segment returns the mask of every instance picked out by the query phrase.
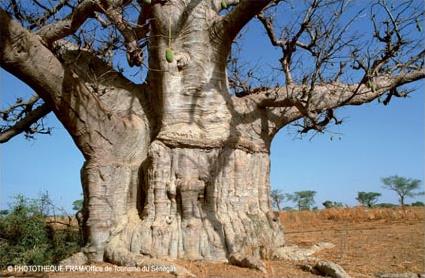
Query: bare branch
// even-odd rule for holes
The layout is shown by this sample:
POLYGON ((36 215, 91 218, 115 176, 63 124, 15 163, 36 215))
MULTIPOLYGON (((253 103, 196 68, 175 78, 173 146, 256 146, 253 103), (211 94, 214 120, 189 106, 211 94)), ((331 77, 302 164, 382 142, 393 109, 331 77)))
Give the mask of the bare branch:
POLYGON ((123 13, 123 9, 132 1, 123 0, 119 0, 104 2, 96 0, 84 0, 78 5, 68 17, 62 20, 43 27, 37 32, 43 39, 47 45, 51 45, 53 42, 73 34, 90 18, 97 19, 103 27, 109 24, 101 18, 98 13, 102 13, 106 15, 109 20, 118 30, 124 38, 127 51, 127 58, 130 66, 140 66, 143 62, 143 52, 137 41, 146 35, 149 29, 148 25, 134 27, 124 20, 123 13))
POLYGON ((141 30, 137 33, 123 18, 122 11, 122 7, 109 7, 108 9, 104 10, 104 12, 121 33, 125 39, 127 51, 127 59, 130 66, 135 66, 133 65, 140 66, 143 62, 143 53, 141 49, 138 44, 138 39, 147 34, 148 29, 144 28, 138 28, 141 30))
MULTIPOLYGON (((86 53, 78 49, 72 50, 64 49, 64 55, 68 55, 69 59, 59 53, 53 54, 51 50, 44 46, 39 37, 29 32, 8 16, 6 12, 0 9, 0 66, 22 80, 32 88, 52 109, 59 119, 73 136, 79 148, 85 148, 84 141, 90 136, 99 137, 99 129, 103 129, 101 133, 114 132, 109 128, 105 128, 106 123, 111 122, 115 125, 123 125, 122 117, 118 117, 116 113, 126 113, 133 115, 144 114, 145 107, 139 107, 137 99, 147 105, 144 101, 143 88, 136 85, 116 72, 98 59, 91 59, 93 55, 83 55, 86 53), (118 88, 111 97, 109 93, 111 87, 118 88), (91 109, 82 108, 81 101, 85 101, 84 107, 90 107, 91 109), (137 92, 141 96, 135 96, 132 92, 137 92), (63 60, 59 61, 58 56, 63 60)), ((93 150, 86 150, 85 154, 93 152, 93 150)))
POLYGON ((31 126, 52 111, 47 103, 45 103, 40 106, 29 112, 23 118, 18 121, 13 125, 0 131, 0 143, 4 143, 8 141, 15 136, 23 132, 30 134, 39 133, 50 133, 50 129, 46 129, 42 128, 40 130, 38 126, 32 128, 31 126))
POLYGON ((71 15, 64 19, 60 21, 47 25, 43 27, 37 32, 43 39, 48 45, 55 41, 70 35, 76 32, 80 27, 87 19, 95 17, 95 12, 101 12, 101 8, 96 0, 84 0, 75 8, 71 15))
POLYGON ((368 86, 363 84, 351 84, 333 83, 316 85, 314 90, 310 95, 306 94, 307 87, 304 85, 296 85, 260 91, 245 97, 255 102, 260 109, 265 109, 265 111, 276 111, 280 115, 276 120, 280 123, 276 131, 282 126, 304 117, 307 121, 303 126, 301 132, 305 132, 312 130, 323 131, 324 127, 333 119, 337 125, 339 121, 334 116, 333 109, 348 105, 359 105, 373 101, 386 93, 390 93, 394 96, 404 96, 395 94, 394 90, 404 85, 421 79, 425 79, 425 69, 418 70, 394 76, 383 75, 374 78, 372 83, 368 86), (321 113, 325 113, 322 117, 321 113))
POLYGON ((264 13, 260 13, 257 17, 264 27, 271 42, 273 46, 280 47, 284 47, 285 41, 281 39, 278 39, 275 33, 272 19, 271 18, 264 15, 264 13))
POLYGON ((40 100, 40 97, 37 95, 35 95, 26 101, 22 101, 24 100, 22 98, 18 98, 15 103, 11 105, 7 108, 3 110, 0 111, 1 118, 4 120, 8 120, 6 119, 9 118, 9 113, 11 113, 18 108, 22 108, 22 110, 31 110, 33 105, 39 100, 40 100))
MULTIPOLYGON (((36 27, 44 25, 46 22, 48 20, 53 16, 59 12, 62 8, 69 5, 70 0, 60 0, 55 6, 51 8, 43 7, 43 8, 45 11, 45 13, 40 17, 33 21, 35 22, 28 28, 33 29, 36 27)), ((40 4, 38 3, 40 2, 36 1, 34 2, 40 4)))

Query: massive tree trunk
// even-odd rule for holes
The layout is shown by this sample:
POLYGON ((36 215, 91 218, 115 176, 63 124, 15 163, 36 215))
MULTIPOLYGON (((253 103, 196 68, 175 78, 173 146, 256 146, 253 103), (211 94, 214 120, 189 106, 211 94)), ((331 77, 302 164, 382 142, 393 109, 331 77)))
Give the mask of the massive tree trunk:
MULTIPOLYGON (((124 265, 138 265, 148 258, 168 259, 229 260, 234 263, 264 269, 256 259, 279 257, 279 249, 284 246, 283 228, 278 217, 272 211, 270 195, 270 146, 274 135, 284 126, 302 117, 307 117, 345 105, 356 105, 371 101, 392 89, 425 76, 424 69, 392 77, 385 75, 374 77, 372 86, 361 84, 348 85, 337 82, 315 85, 313 94, 307 95, 305 85, 290 84, 283 88, 265 89, 243 97, 232 96, 229 92, 226 71, 226 64, 233 40, 242 27, 270 1, 241 1, 235 9, 226 16, 220 16, 221 0, 208 1, 171 1, 144 7, 145 16, 150 22, 148 50, 149 56, 149 72, 145 83, 141 85, 134 84, 90 52, 58 39, 75 31, 86 20, 79 12, 87 12, 86 18, 94 11, 103 11, 91 1, 83 2, 81 9, 75 9, 76 16, 40 30, 37 35, 26 30, 0 9, 0 60, 1 66, 31 86, 53 111, 69 132, 86 159, 81 171, 84 196, 83 223, 85 242, 83 253, 91 261, 107 261, 124 265), (166 57, 166 50, 172 50, 174 57, 166 57), (304 110, 303 103, 308 103, 308 109, 304 110)), ((104 9, 109 18, 124 35, 131 60, 141 54, 134 49, 133 35, 126 35, 126 25, 111 10, 104 9)))
POLYGON ((118 254, 117 244, 132 252, 159 258, 171 258, 225 260, 231 255, 264 257, 272 255, 273 249, 283 245, 283 232, 278 218, 273 214, 270 201, 269 164, 270 137, 266 128, 261 126, 260 112, 250 116, 237 109, 227 87, 226 62, 232 41, 224 41, 210 32, 212 21, 205 13, 209 11, 208 3, 204 2, 192 7, 190 18, 184 19, 172 7, 154 10, 155 18, 159 18, 153 26, 149 48, 149 66, 152 70, 148 75, 149 93, 159 105, 154 109, 156 129, 149 145, 147 158, 142 164, 137 197, 139 218, 135 215, 122 231, 109 239, 106 257, 121 263, 123 254, 118 254), (170 63, 165 60, 166 48, 171 48, 176 59, 170 63))

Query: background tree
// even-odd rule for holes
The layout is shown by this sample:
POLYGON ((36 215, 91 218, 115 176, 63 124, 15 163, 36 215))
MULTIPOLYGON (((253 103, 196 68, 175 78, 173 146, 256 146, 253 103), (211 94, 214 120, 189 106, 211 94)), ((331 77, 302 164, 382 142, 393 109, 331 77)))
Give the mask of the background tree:
POLYGON ((123 265, 147 264, 156 258, 174 258, 227 260, 237 265, 249 265, 265 271, 258 254, 269 254, 278 259, 284 243, 282 226, 272 212, 269 179, 271 141, 284 126, 295 125, 301 133, 324 132, 329 125, 342 123, 335 111, 340 107, 379 100, 386 105, 395 97, 404 97, 413 90, 405 85, 425 77, 423 35, 419 27, 425 16, 421 0, 391 1, 344 1, 322 0, 299 1, 259 0, 137 0, 39 0, 25 1, 5 0, 0 3, 0 66, 34 89, 34 96, 28 99, 19 98, 9 107, 1 108, 0 142, 6 142, 21 132, 31 137, 38 133, 49 133, 41 119, 52 111, 69 133, 86 160, 81 171, 84 196, 84 224, 85 246, 80 255, 90 261, 107 261, 123 265), (245 25, 254 18, 259 20, 272 46, 279 50, 279 77, 271 83, 255 76, 255 71, 242 72, 233 67, 232 46, 245 25), (130 67, 135 67, 137 78, 132 78, 130 67), (263 242, 274 242, 273 246, 264 246, 263 242), (128 67, 121 66, 126 58, 128 67))
POLYGON ((336 208, 343 207, 343 204, 340 202, 338 202, 327 200, 321 204, 327 209, 332 208, 336 208))
POLYGON ((376 207, 383 208, 394 208, 399 206, 397 204, 387 203, 378 203, 374 206, 376 207))
POLYGON ((283 190, 275 189, 271 191, 271 197, 273 204, 273 205, 278 211, 282 211, 281 210, 280 204, 284 201, 285 197, 285 194, 281 191, 283 190))
POLYGON ((297 204, 298 210, 310 210, 313 205, 314 205, 315 201, 314 202, 314 197, 316 193, 315 191, 311 191, 307 190, 308 191, 303 191, 295 192, 292 194, 287 194, 287 199, 297 204))
POLYGON ((399 198, 400 205, 403 206, 405 205, 405 198, 410 197, 412 198, 419 195, 423 195, 425 192, 414 192, 420 189, 421 180, 417 179, 407 178, 396 175, 382 178, 382 181, 384 185, 383 187, 392 191, 396 192, 399 198))
POLYGON ((378 199, 381 195, 381 193, 373 192, 358 192, 356 199, 359 203, 370 208, 374 206, 378 200, 378 199))
POLYGON ((84 239, 84 226, 83 228, 84 215, 83 211, 84 207, 84 200, 82 199, 77 199, 72 203, 73 207, 73 210, 75 210, 75 217, 77 221, 79 229, 80 234, 80 238, 81 244, 84 244, 83 237, 84 239))
POLYGON ((72 204, 73 206, 73 210, 77 211, 77 212, 81 210, 83 206, 83 199, 77 199, 79 200, 75 200, 72 204))

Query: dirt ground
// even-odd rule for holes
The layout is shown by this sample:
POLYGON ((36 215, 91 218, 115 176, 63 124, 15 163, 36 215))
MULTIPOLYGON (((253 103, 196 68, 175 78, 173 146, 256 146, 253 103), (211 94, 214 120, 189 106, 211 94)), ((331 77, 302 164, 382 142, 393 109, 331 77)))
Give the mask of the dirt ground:
MULTIPOLYGON (((345 209, 325 210, 317 212, 283 212, 280 216, 285 228, 287 243, 302 246, 310 246, 321 241, 335 243, 335 248, 320 251, 314 255, 320 259, 332 261, 340 265, 353 277, 373 277, 378 273, 397 273, 406 272, 425 273, 425 208, 389 209, 371 209, 355 208, 353 209, 345 209)), ((215 263, 179 261, 177 263, 186 267, 199 277, 226 277, 230 278, 245 277, 255 278, 260 277, 319 277, 302 270, 299 266, 302 262, 278 261, 266 261, 268 273, 267 274, 230 265, 226 263, 215 263)), ((81 277, 169 277, 175 277, 163 272, 114 272, 107 273, 103 272, 77 273, 55 273, 35 274, 2 273, 7 276, 48 277, 62 278, 81 277)), ((100 267, 111 266, 103 263, 100 267)))

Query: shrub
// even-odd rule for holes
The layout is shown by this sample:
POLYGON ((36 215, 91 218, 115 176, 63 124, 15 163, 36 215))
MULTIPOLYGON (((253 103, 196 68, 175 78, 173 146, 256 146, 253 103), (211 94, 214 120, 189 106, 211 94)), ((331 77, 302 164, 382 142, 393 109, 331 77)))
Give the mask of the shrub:
POLYGON ((421 207, 425 206, 425 203, 420 201, 418 201, 413 203, 412 202, 411 206, 421 207))
POLYGON ((327 200, 321 204, 327 209, 332 208, 342 208, 344 205, 340 202, 335 202, 328 200, 327 200))
POLYGON ((375 205, 376 207, 383 208, 393 208, 398 207, 398 205, 390 203, 379 203, 375 205))
POLYGON ((10 208, 9 212, 0 217, 0 268, 3 269, 8 265, 44 265, 55 264, 64 258, 79 250, 79 235, 78 230, 70 226, 64 229, 55 229, 46 222, 46 213, 48 210, 47 206, 52 206, 47 194, 43 194, 39 199, 29 199, 21 195, 16 196, 14 201, 10 208))

